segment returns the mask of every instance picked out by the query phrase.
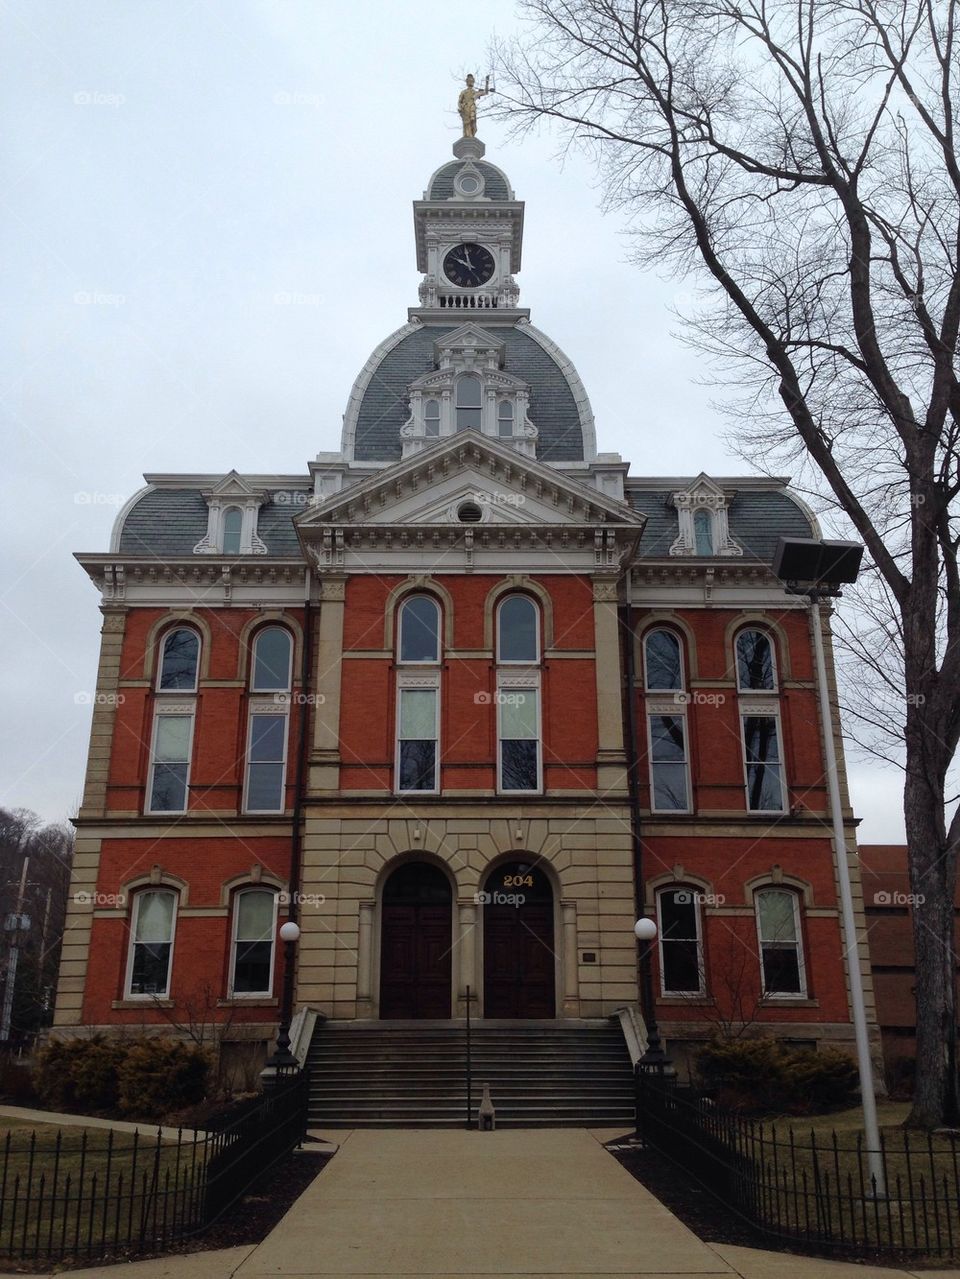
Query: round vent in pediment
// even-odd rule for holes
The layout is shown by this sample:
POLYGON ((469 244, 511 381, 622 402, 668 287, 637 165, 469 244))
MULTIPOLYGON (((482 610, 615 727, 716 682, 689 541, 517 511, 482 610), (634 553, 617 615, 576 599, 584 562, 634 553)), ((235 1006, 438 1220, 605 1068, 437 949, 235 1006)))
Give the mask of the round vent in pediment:
POLYGON ((460 503, 457 508, 457 518, 460 522, 470 524, 481 522, 483 518, 483 512, 481 506, 476 501, 468 500, 460 503))

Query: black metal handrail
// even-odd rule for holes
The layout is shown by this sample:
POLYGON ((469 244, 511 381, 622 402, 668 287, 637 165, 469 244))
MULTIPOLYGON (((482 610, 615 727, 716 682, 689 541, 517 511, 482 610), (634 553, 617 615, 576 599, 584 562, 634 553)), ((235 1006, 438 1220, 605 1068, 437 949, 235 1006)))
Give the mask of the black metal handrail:
POLYGON ((466 1029, 465 1033, 466 1045, 466 1128, 470 1130, 473 1126, 472 1103, 472 1044, 471 1021, 471 986, 466 985, 466 1029))

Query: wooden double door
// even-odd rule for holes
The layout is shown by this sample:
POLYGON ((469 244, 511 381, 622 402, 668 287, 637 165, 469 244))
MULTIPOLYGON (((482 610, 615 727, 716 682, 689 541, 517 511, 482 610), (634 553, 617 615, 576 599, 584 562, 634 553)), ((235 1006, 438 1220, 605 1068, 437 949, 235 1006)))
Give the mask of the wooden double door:
POLYGON ((556 1009, 555 991, 557 964, 554 942, 554 910, 552 889, 546 876, 531 863, 513 862, 499 867, 487 878, 482 899, 484 962, 483 1014, 485 1018, 554 1018, 556 1009))
POLYGON ((384 887, 381 918, 380 1019, 442 1019, 451 1017, 452 935, 452 896, 449 881, 440 869, 428 863, 410 862, 399 867, 389 878, 384 887))

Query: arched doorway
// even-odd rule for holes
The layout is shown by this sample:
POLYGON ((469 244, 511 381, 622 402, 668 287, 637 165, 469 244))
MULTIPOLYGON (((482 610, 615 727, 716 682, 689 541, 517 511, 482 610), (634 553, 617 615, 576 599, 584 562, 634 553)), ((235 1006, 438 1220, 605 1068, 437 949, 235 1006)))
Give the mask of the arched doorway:
POLYGON ((546 874, 530 862, 516 861, 500 865, 486 879, 483 899, 484 987, 484 1017, 489 1018, 551 1018, 555 1016, 556 956, 554 946, 553 892, 546 874))
POLYGON ((384 883, 381 914, 380 1019, 421 1018, 449 1018, 451 1014, 451 888, 448 879, 438 867, 424 862, 407 862, 397 868, 384 883))

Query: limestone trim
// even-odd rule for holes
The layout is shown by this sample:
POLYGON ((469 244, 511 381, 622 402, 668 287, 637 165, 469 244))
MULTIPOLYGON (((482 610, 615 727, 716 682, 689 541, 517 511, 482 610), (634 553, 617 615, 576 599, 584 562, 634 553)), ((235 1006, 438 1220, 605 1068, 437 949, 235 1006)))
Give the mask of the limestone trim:
POLYGON ((99 661, 96 682, 96 694, 93 701, 86 774, 80 815, 99 817, 106 813, 106 798, 117 706, 122 699, 122 694, 118 694, 126 619, 126 608, 104 608, 99 661))
POLYGON ((645 882, 645 910, 649 912, 656 909, 657 894, 662 888, 692 886, 707 896, 713 896, 713 884, 709 879, 691 872, 683 864, 676 864, 669 870, 648 878, 645 882))
POLYGON ((434 595, 441 607, 442 615, 443 649, 440 660, 453 655, 454 643, 454 604, 452 595, 437 579, 427 574, 409 576, 390 591, 385 604, 383 652, 373 651, 365 652, 363 656, 393 656, 396 645, 396 623, 400 607, 407 596, 414 594, 434 595))
POLYGON ((243 888, 261 886, 276 889, 278 893, 285 892, 287 885, 287 881, 273 873, 265 870, 260 863, 255 863, 248 871, 224 881, 221 886, 220 899, 221 907, 230 907, 234 893, 243 888))
POLYGON ((166 887, 178 893, 178 910, 189 905, 189 885, 188 881, 166 870, 159 864, 154 864, 148 873, 134 876, 121 882, 118 895, 121 908, 130 906, 132 897, 139 890, 152 887, 166 887))
POLYGON ((776 864, 768 871, 743 882, 747 902, 752 905, 755 893, 761 889, 773 887, 783 887, 791 889, 798 893, 806 910, 814 907, 815 903, 812 884, 808 881, 793 875, 785 874, 780 866, 776 864))
POLYGON ((205 681, 208 675, 212 637, 212 632, 208 622, 193 609, 178 609, 166 613, 153 624, 148 632, 145 643, 143 677, 151 688, 155 685, 158 672, 158 659, 166 633, 183 627, 192 628, 199 632, 201 643, 200 659, 198 667, 198 682, 205 681))

